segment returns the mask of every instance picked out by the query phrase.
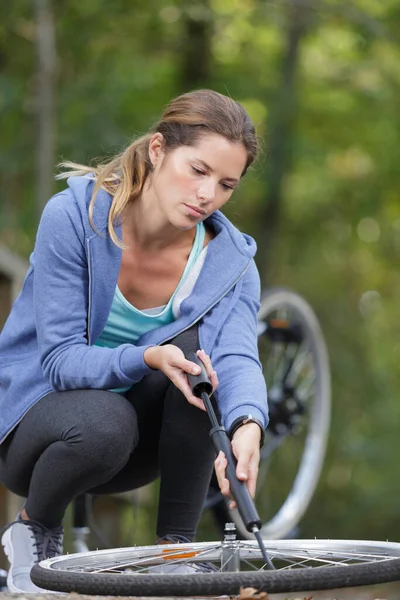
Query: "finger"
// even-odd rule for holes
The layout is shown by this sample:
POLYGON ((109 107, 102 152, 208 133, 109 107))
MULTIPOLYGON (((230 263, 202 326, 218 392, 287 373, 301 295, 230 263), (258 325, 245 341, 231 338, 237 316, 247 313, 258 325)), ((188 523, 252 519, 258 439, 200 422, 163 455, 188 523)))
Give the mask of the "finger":
POLYGON ((250 457, 247 452, 241 451, 239 456, 237 465, 236 470, 236 474, 238 478, 243 481, 248 481, 249 477, 249 467, 250 457))
POLYGON ((249 469, 249 474, 247 484, 251 497, 254 498, 256 490, 256 486, 258 473, 258 460, 253 460, 250 462, 249 469))
POLYGON ((221 493, 223 496, 230 497, 230 487, 228 479, 219 477, 218 479, 218 483, 220 488, 221 493))
POLYGON ((195 375, 199 375, 201 372, 201 367, 195 363, 186 359, 184 359, 178 366, 184 371, 191 374, 195 375))
POLYGON ((216 470, 217 477, 223 478, 225 477, 225 473, 228 463, 228 462, 223 451, 221 449, 218 454, 214 462, 215 472, 216 470))
POLYGON ((221 492, 225 496, 229 496, 230 492, 230 488, 229 481, 225 475, 226 468, 228 463, 223 452, 220 451, 214 463, 215 470, 218 482, 221 492))
POLYGON ((219 383, 216 371, 212 371, 209 377, 213 388, 213 393, 217 387, 219 383))
POLYGON ((207 374, 209 378, 212 385, 213 391, 212 389, 213 393, 218 386, 218 382, 219 383, 216 371, 213 369, 210 357, 206 354, 204 350, 199 350, 198 349, 197 354, 202 361, 205 366, 207 374))
POLYGON ((187 401, 194 406, 206 412, 206 408, 202 399, 199 398, 192 395, 190 397, 186 397, 187 401))
POLYGON ((210 377, 213 371, 213 367, 212 366, 210 357, 206 354, 204 350, 202 349, 203 350, 198 350, 197 353, 198 357, 201 359, 206 368, 207 373, 209 377, 210 377))
POLYGON ((206 409, 203 400, 200 398, 195 396, 192 391, 191 387, 188 382, 186 375, 183 373, 180 374, 182 375, 171 378, 171 380, 174 384, 182 393, 185 397, 188 402, 206 412, 206 409))
POLYGON ((186 374, 182 373, 182 377, 181 390, 188 402, 206 412, 206 408, 202 399, 194 395, 191 387, 187 379, 186 374))

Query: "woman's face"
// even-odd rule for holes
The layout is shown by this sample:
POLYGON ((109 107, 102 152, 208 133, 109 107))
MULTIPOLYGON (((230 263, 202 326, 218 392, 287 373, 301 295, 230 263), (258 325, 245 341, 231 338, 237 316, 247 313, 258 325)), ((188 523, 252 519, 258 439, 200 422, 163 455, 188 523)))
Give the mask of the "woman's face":
POLYGON ((241 143, 229 141, 225 138, 217 134, 207 134, 201 137, 195 146, 182 146, 172 151, 165 153, 163 149, 163 138, 161 134, 154 134, 149 146, 149 155, 154 168, 150 181, 149 189, 155 196, 158 206, 165 215, 169 222, 180 229, 188 230, 223 206, 229 199, 239 182, 247 161, 247 153, 245 148, 241 143))

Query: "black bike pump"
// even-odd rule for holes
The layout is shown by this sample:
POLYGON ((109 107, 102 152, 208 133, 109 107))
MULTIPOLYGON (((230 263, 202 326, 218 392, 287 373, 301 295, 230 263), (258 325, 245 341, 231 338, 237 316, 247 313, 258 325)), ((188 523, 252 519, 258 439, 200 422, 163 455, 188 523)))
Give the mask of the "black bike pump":
POLYGON ((231 493, 237 505, 240 515, 247 530, 255 535, 257 541, 264 559, 268 568, 272 570, 275 569, 267 553, 262 539, 260 530, 262 523, 248 489, 245 483, 237 478, 236 473, 236 467, 237 461, 233 454, 230 441, 227 433, 224 427, 219 424, 209 396, 212 392, 212 385, 208 377, 204 364, 195 352, 188 359, 200 366, 202 372, 198 375, 187 374, 188 380, 194 395, 202 399, 211 422, 212 428, 209 434, 211 438, 217 454, 222 450, 228 462, 226 472, 226 476, 230 484, 231 493))

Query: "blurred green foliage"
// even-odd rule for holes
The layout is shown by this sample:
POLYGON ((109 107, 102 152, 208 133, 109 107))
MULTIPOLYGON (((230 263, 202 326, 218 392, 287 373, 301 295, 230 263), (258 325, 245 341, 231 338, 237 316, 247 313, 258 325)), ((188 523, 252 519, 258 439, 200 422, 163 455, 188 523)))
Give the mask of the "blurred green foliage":
MULTIPOLYGON (((304 295, 318 313, 328 344, 333 374, 333 419, 328 456, 318 491, 299 529, 303 537, 367 538, 396 540, 400 538, 398 455, 400 451, 399 361, 400 357, 400 280, 398 269, 400 254, 400 142, 400 3, 396 0, 263 0, 167 0, 163 2, 130 0, 59 0, 53 4, 57 52, 57 153, 53 162, 66 158, 83 162, 118 151, 130 138, 147 130, 171 97, 192 87, 207 86, 230 95, 243 103, 253 118, 266 147, 263 157, 241 185, 225 211, 239 227, 255 235, 260 247, 258 262, 264 285, 286 285, 304 295), (278 210, 271 213, 272 196, 278 210)), ((31 1, 0 4, 0 242, 26 257, 33 245, 38 216, 36 205, 37 102, 35 20, 31 1)))

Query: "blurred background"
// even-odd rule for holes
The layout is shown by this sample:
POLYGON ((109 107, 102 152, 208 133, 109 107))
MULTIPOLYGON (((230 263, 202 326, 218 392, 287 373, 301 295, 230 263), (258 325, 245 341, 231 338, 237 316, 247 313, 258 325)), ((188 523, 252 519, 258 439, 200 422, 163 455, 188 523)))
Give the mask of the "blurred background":
MULTIPOLYGON (((205 86, 240 100, 252 117, 265 147, 261 157, 224 210, 236 225, 256 238, 259 248, 257 259, 264 287, 280 285, 298 291, 314 308, 325 335, 331 357, 333 413, 328 452, 320 483, 297 534, 303 537, 378 539, 400 541, 399 506, 400 390, 400 274, 400 0, 117 0, 22 0, 0 4, 0 245, 25 260, 33 247, 36 228, 45 201, 63 186, 52 179, 61 158, 85 162, 114 153, 156 121, 164 105, 177 94, 205 86)), ((140 530, 136 542, 150 543, 154 538, 155 493, 133 524, 140 530)), ((206 516, 198 537, 213 537, 206 516)))

